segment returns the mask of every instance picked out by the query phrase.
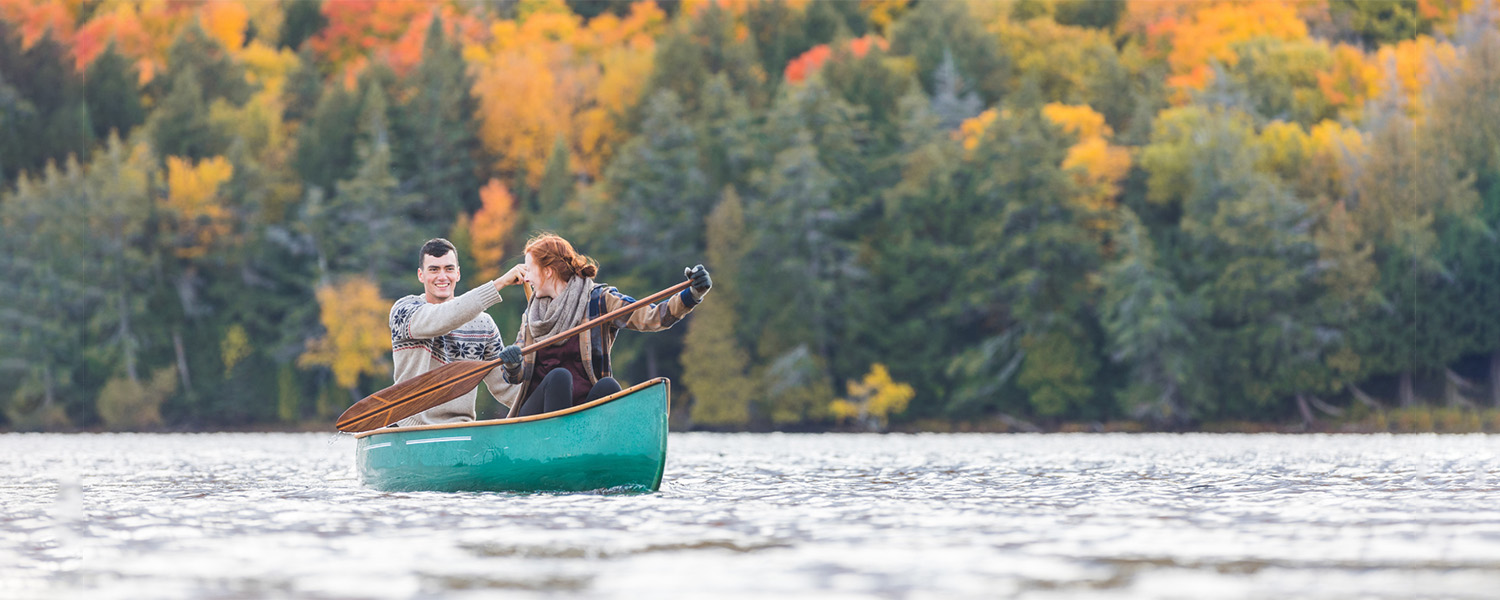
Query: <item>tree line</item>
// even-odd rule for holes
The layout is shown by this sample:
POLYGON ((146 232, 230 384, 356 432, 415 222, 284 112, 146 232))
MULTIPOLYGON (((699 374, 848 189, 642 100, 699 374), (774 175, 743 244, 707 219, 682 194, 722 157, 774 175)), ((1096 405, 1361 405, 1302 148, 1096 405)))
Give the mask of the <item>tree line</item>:
MULTIPOLYGON (((443 235, 458 245, 467 288, 504 271, 533 231, 557 231, 601 263, 600 279, 639 297, 673 283, 684 265, 707 264, 716 289, 687 322, 660 336, 621 336, 614 364, 625 380, 673 377, 677 425, 724 429, 935 428, 994 421, 1044 424, 1125 421, 1169 429, 1229 421, 1302 422, 1406 406, 1500 407, 1500 108, 1500 28, 1489 2, 1398 2, 752 1, 251 2, 60 4, 40 0, 0 6, 0 427, 21 430, 259 427, 327 423, 352 401, 390 384, 388 310, 394 299, 420 290, 412 274, 421 241, 443 235)), ((507 338, 517 329, 522 297, 490 309, 507 338)))

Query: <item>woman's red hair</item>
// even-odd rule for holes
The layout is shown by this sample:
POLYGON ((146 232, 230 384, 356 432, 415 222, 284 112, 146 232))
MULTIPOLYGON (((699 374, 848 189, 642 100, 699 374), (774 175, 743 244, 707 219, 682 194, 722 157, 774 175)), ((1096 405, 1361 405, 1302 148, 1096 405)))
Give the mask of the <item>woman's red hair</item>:
POLYGON ((579 254, 567 240, 555 234, 543 233, 530 238, 525 245, 524 252, 530 254, 537 267, 551 269, 564 283, 576 276, 591 278, 597 276, 598 264, 592 258, 579 254))

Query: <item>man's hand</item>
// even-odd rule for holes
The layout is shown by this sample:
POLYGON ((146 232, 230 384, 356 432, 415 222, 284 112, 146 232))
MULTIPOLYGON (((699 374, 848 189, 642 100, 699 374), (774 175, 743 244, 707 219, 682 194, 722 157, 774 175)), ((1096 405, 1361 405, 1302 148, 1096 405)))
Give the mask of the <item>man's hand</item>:
POLYGON ((506 347, 500 352, 499 357, 503 364, 510 369, 520 365, 523 357, 520 345, 513 344, 506 347))
POLYGON ((707 270, 703 265, 699 264, 694 267, 685 269, 684 274, 685 278, 692 280, 691 291, 695 299, 701 300, 704 295, 708 292, 712 285, 711 279, 707 270))
POLYGON ((511 285, 520 285, 525 279, 525 264, 521 263, 514 266, 504 274, 496 280, 498 286, 503 287, 511 285))

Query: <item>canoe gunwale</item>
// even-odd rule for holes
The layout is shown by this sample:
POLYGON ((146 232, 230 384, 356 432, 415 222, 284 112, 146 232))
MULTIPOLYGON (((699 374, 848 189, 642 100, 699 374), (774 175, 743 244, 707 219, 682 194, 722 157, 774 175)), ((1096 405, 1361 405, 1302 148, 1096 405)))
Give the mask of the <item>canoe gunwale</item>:
MULTIPOLYGON (((389 427, 380 428, 355 434, 355 439, 361 439, 372 435, 480 427, 513 424, 561 417, 586 410, 624 397, 651 386, 659 384, 668 386, 668 394, 670 394, 670 381, 664 377, 658 377, 635 385, 605 397, 580 405, 557 411, 536 415, 521 417, 469 421, 465 422, 391 428, 389 427)), ((518 398, 518 403, 525 400, 518 398)))

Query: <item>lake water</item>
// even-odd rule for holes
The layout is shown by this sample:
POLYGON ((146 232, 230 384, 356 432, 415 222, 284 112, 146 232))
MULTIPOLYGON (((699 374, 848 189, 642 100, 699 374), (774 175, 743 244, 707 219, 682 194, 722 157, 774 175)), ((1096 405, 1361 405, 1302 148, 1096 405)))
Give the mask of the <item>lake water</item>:
POLYGON ((1278 435, 757 435, 673 433, 662 491, 647 496, 384 493, 362 488, 353 469, 354 440, 329 434, 0 435, 0 598, 354 598, 575 596, 579 597, 1170 598, 1493 598, 1500 594, 1500 436, 1278 435))

